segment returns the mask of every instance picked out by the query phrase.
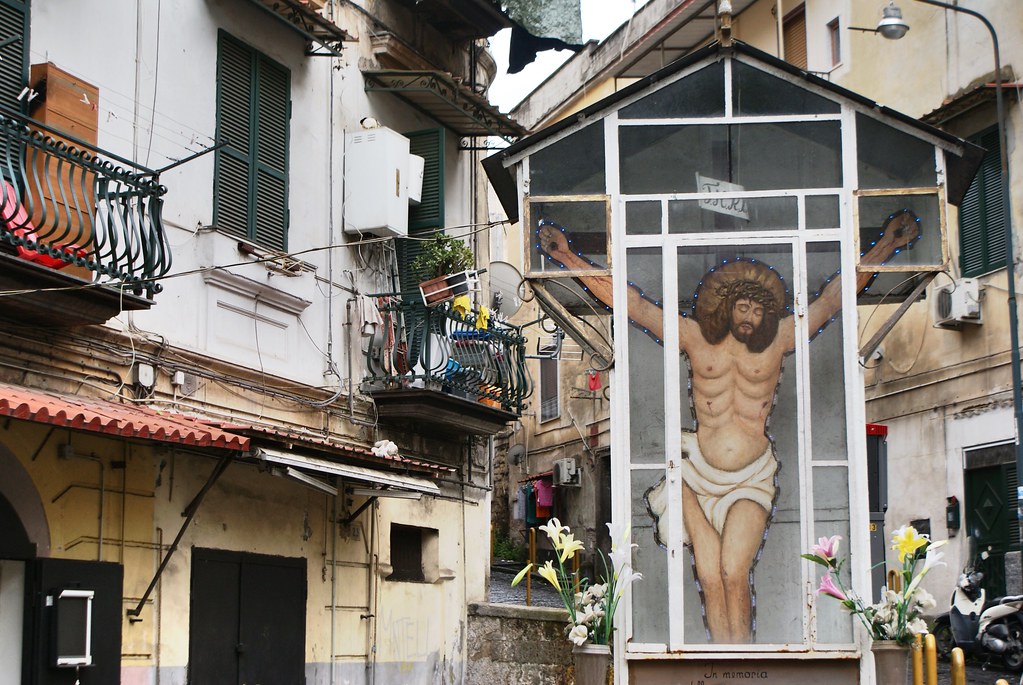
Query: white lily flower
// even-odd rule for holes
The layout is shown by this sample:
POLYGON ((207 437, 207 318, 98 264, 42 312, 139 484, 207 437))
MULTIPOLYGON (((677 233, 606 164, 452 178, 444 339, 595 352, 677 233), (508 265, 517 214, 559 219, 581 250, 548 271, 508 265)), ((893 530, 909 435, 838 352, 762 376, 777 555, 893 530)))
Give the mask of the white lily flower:
POLYGON ((578 646, 582 646, 588 639, 588 628, 584 625, 577 625, 569 632, 568 639, 578 646))

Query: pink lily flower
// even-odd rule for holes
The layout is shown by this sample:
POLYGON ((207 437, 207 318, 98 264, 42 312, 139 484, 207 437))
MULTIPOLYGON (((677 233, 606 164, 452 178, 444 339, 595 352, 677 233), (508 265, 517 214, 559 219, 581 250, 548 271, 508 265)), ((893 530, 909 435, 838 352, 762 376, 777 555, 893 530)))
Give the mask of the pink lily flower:
POLYGON ((847 597, 842 592, 834 583, 830 573, 821 578, 818 594, 822 593, 827 594, 841 601, 847 601, 847 597))
POLYGON ((831 560, 836 556, 841 538, 838 534, 830 537, 820 537, 817 544, 812 547, 812 553, 825 559, 831 560))

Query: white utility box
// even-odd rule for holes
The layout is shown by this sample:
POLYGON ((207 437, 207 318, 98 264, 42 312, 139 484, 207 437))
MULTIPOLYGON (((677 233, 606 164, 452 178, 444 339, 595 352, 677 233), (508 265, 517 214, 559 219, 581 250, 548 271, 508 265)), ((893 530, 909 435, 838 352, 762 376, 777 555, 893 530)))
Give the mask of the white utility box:
POLYGON ((367 233, 380 236, 404 236, 408 234, 410 164, 409 139, 392 130, 382 127, 345 134, 345 194, 344 227, 348 233, 367 233))

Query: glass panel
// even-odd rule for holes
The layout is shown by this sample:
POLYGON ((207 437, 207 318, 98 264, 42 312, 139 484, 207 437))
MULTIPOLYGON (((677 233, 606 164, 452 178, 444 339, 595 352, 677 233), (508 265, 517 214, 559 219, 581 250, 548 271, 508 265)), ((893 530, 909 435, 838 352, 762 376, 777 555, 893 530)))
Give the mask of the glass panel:
POLYGON ((840 122, 806 122, 733 125, 731 147, 733 181, 748 190, 760 190, 794 188, 829 188, 842 186, 840 122))
POLYGON ((676 201, 669 202, 669 233, 685 233, 775 229, 792 230, 796 228, 798 220, 797 199, 792 197, 732 199, 716 199, 676 201))
POLYGON ((530 181, 530 192, 535 195, 605 194, 605 166, 603 122, 598 121, 529 156, 530 181))
POLYGON ((626 204, 626 234, 631 235, 661 234, 661 203, 657 201, 648 201, 646 202, 630 202, 626 204))
POLYGON ((733 107, 734 113, 738 116, 791 114, 809 114, 840 113, 840 105, 791 82, 776 77, 741 62, 732 60, 732 74, 734 94, 733 107))
POLYGON ((940 217, 938 195, 934 194, 863 197, 859 198, 860 264, 866 265, 911 266, 935 266, 943 264, 940 217))
POLYGON ((647 118, 676 118, 724 116, 724 74, 723 62, 716 62, 652 93, 619 111, 619 118, 624 119, 647 118))
POLYGON ((840 210, 839 197, 835 195, 827 195, 825 196, 806 196, 805 201, 806 227, 810 229, 840 228, 840 210))
MULTIPOLYGON (((633 463, 663 464, 665 460, 665 441, 664 434, 665 418, 664 395, 665 367, 663 347, 639 327, 629 326, 630 356, 629 360, 630 398, 630 441, 631 459, 633 463)), ((662 265, 661 250, 657 248, 629 249, 627 255, 627 268, 628 280, 637 284, 646 296, 660 302, 663 294, 661 277, 662 265)))
MULTIPOLYGON (((846 559, 849 551, 849 504, 848 473, 846 467, 815 467, 813 471, 814 507, 814 540, 822 536, 841 535, 840 556, 846 559)), ((837 644, 853 642, 853 618, 849 612, 844 610, 839 602, 833 598, 815 594, 817 614, 817 642, 825 644, 837 644)), ((847 588, 851 586, 849 570, 856 562, 845 564, 840 578, 847 588)), ((820 566, 813 564, 814 584, 816 588, 824 569, 820 566)))
POLYGON ((621 193, 638 194, 697 192, 697 175, 709 180, 737 184, 729 190, 756 190, 841 187, 842 183, 841 160, 841 135, 839 122, 799 122, 731 125, 652 126, 624 126, 619 128, 620 148, 621 193))
MULTIPOLYGON (((695 492, 707 493, 684 520, 686 534, 692 545, 692 558, 685 565, 685 642, 697 644, 711 640, 718 643, 776 643, 802 640, 800 585, 791 583, 792 560, 799 555, 799 516, 798 465, 793 462, 797 436, 796 423, 795 374, 781 374, 791 299, 786 286, 791 280, 793 262, 790 245, 725 246, 681 248, 678 260, 679 293, 691 309, 680 323, 681 350, 686 356, 678 383, 683 426, 681 470, 684 498, 695 492), (729 567, 729 577, 742 580, 726 588, 729 598, 744 597, 751 603, 746 618, 729 627, 725 618, 722 563, 729 567), (711 494, 710 484, 722 477, 736 479, 724 494, 711 494), (759 315, 742 308, 751 302, 758 304, 759 315), (746 389, 741 397, 733 391, 738 383, 746 389), (692 567, 702 568, 697 586, 692 567), (716 553, 718 539, 723 539, 724 553, 716 553), (721 538, 727 520, 732 534, 721 538), (754 583, 747 581, 755 569, 754 583)), ((648 496, 648 515, 661 524, 669 497, 663 492, 648 496)), ((652 364, 649 356, 629 361, 635 364, 652 364)), ((644 354, 640 348, 629 355, 644 354)))
POLYGON ((856 119, 857 131, 858 181, 860 189, 873 189, 919 187, 932 187, 936 185, 935 154, 933 145, 895 129, 863 114, 858 114, 856 119))
MULTIPOLYGON (((827 378, 827 382, 811 382, 811 409, 812 459, 847 460, 847 453, 843 353, 843 325, 839 312, 835 312, 835 318, 823 326, 821 331, 810 331, 811 341, 809 352, 811 380, 827 378)), ((832 280, 840 271, 840 244, 836 242, 810 244, 807 247, 807 281, 810 294, 810 309, 814 308, 814 302, 826 285, 833 282, 837 288, 839 282, 832 280)))
POLYGON ((624 126, 619 128, 621 192, 627 194, 654 193, 697 192, 696 175, 727 179, 728 152, 728 127, 723 125, 695 125, 691 126, 624 126))
POLYGON ((633 470, 631 474, 632 484, 631 498, 632 542, 638 545, 634 552, 634 569, 643 574, 643 580, 632 585, 633 636, 631 641, 642 643, 664 644, 668 643, 668 598, 669 594, 668 571, 668 557, 664 548, 657 543, 653 522, 648 513, 645 496, 664 476, 663 470, 633 470))
POLYGON ((578 202, 532 202, 529 206, 529 217, 532 229, 530 240, 530 272, 573 270, 604 269, 608 266, 607 251, 607 204, 602 201, 582 201, 578 202))

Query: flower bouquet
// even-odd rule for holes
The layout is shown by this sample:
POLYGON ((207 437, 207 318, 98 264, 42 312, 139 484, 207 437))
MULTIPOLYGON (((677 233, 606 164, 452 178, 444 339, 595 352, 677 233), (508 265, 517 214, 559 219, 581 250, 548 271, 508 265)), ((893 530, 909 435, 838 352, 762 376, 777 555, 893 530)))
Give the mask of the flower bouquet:
POLYGON ((849 611, 857 617, 874 641, 888 640, 908 645, 916 634, 926 632, 928 626, 920 614, 936 605, 934 598, 919 584, 933 566, 945 564, 940 560, 944 553, 935 551, 948 542, 943 540, 932 542, 927 535, 920 534, 911 526, 904 526, 893 533, 892 549, 898 551, 900 585, 903 589, 886 588, 881 601, 875 604, 867 604, 858 596, 848 590, 841 577, 841 572, 844 561, 836 558, 841 536, 821 537, 810 553, 801 557, 825 567, 826 571, 820 581, 818 592, 835 598, 849 611), (922 558, 923 564, 918 572, 917 567, 922 558))
MULTIPOLYGON (((540 527, 547 535, 557 555, 556 562, 548 561, 537 569, 538 574, 554 587, 569 615, 568 637, 577 647, 589 642, 600 645, 609 645, 613 631, 613 617, 619 603, 629 585, 643 576, 631 569, 631 554, 636 545, 628 543, 629 530, 612 523, 607 524, 611 534, 612 546, 609 558, 598 552, 604 570, 602 582, 591 585, 586 577, 576 581, 566 569, 565 562, 584 547, 583 543, 575 539, 568 526, 562 526, 558 518, 553 518, 545 525, 540 527)), ((535 567, 531 562, 515 576, 511 585, 516 585, 535 567)))

